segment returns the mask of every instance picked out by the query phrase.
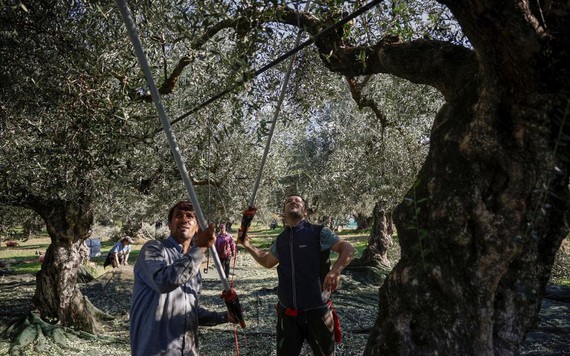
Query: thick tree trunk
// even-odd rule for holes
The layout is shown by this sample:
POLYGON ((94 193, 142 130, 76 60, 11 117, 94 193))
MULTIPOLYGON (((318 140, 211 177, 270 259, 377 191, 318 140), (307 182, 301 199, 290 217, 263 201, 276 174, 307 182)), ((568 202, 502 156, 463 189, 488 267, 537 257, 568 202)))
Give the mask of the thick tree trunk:
POLYGON ((36 276, 36 289, 33 301, 41 316, 44 320, 64 326, 69 326, 95 334, 99 331, 99 324, 97 318, 92 313, 92 308, 85 299, 77 286, 77 278, 79 269, 88 254, 88 249, 84 243, 85 239, 89 237, 89 233, 93 220, 90 203, 71 203, 58 201, 41 204, 35 204, 34 208, 45 220, 48 232, 51 238, 51 243, 46 253, 41 269, 36 276))
MULTIPOLYGON (((568 232, 564 222, 567 210, 568 192, 567 163, 552 167, 553 153, 545 140, 529 132, 527 141, 536 157, 532 158, 516 147, 501 147, 499 139, 487 136, 492 131, 488 128, 469 138, 479 143, 483 141, 496 147, 488 150, 477 144, 467 144, 469 134, 465 132, 454 138, 434 141, 432 150, 418 180, 419 184, 407 195, 407 200, 398 207, 395 216, 403 256, 381 289, 378 320, 368 342, 366 355, 398 353, 420 355, 437 351, 442 354, 511 355, 516 353, 528 329, 534 325, 554 258, 561 241, 568 232), (480 164, 473 164, 485 157, 480 164)), ((442 118, 448 117, 452 110, 444 110, 442 118)), ((440 120, 434 125, 445 124, 440 120)))
POLYGON ((373 217, 360 213, 358 213, 353 215, 355 221, 357 225, 357 230, 362 230, 368 228, 373 221, 373 217))
POLYGON ((387 252, 389 248, 393 244, 392 237, 393 232, 394 232, 390 214, 386 214, 381 207, 380 203, 376 203, 373 212, 373 226, 369 238, 367 247, 363 251, 361 257, 352 261, 351 264, 360 265, 372 265, 377 263, 387 268, 391 268, 391 264, 388 258, 387 252))
POLYGON ((459 19, 478 51, 475 73, 465 68, 455 80, 464 83, 453 92, 445 92, 447 103, 438 114, 433 126, 430 152, 414 186, 394 214, 403 256, 380 290, 379 314, 364 355, 430 355, 436 353, 446 355, 516 355, 528 329, 534 326, 557 250, 567 233, 569 167, 568 150, 570 76, 567 66, 570 62, 567 27, 556 27, 568 19, 570 9, 557 9, 564 19, 549 17, 554 11, 543 14, 556 34, 550 37, 530 29, 541 26, 527 19, 537 19, 523 7, 523 1, 487 2, 483 7, 470 9, 466 4, 456 4, 459 19))

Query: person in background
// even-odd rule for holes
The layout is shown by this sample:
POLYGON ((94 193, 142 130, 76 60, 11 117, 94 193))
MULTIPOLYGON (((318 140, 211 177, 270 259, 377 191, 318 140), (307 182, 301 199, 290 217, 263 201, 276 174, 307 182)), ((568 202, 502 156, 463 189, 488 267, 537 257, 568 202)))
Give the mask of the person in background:
POLYGON ((231 258, 236 255, 236 246, 232 235, 226 231, 226 225, 222 223, 218 225, 220 230, 216 238, 215 247, 221 263, 224 269, 225 275, 227 278, 229 275, 231 262, 231 258))
POLYGON ((134 242, 132 238, 128 236, 124 236, 121 240, 116 243, 110 251, 107 258, 111 263, 114 269, 122 265, 128 265, 128 258, 130 253, 132 249, 130 245, 134 242))
POLYGON ((334 355, 335 345, 335 324, 329 300, 330 293, 336 290, 341 276, 341 272, 352 260, 355 248, 349 243, 341 239, 327 227, 311 224, 306 219, 307 212, 305 202, 298 194, 286 197, 283 208, 285 228, 278 236, 269 250, 262 250, 253 245, 248 237, 238 240, 259 264, 267 268, 277 265, 278 281, 278 292, 276 346, 278 356, 298 356, 306 339, 315 355, 334 355), (339 253, 338 259, 330 269, 329 250, 339 253))
POLYGON ((214 223, 204 231, 200 231, 194 208, 189 201, 180 201, 170 209, 168 216, 169 237, 163 240, 152 240, 145 243, 141 249, 134 267, 134 282, 130 315, 130 331, 131 353, 135 356, 176 355, 199 355, 198 326, 210 326, 228 322, 238 323, 230 312, 215 312, 204 309, 199 304, 202 282, 200 267, 205 258, 205 251, 215 242, 214 223))
POLYGON ((270 229, 273 230, 277 228, 277 223, 276 219, 272 219, 269 226, 270 226, 270 229))

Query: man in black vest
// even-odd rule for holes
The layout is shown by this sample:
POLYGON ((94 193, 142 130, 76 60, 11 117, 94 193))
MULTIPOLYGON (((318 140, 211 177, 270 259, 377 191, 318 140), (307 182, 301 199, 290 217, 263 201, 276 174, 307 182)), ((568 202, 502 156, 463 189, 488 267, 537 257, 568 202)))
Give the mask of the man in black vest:
POLYGON ((277 356, 290 356, 299 355, 305 338, 316 355, 334 355, 334 326, 332 313, 328 303, 328 296, 337 288, 342 271, 352 260, 354 249, 350 243, 341 239, 329 229, 320 225, 313 225, 305 220, 307 211, 304 200, 298 195, 291 195, 285 200, 283 209, 286 227, 268 251, 253 246, 248 238, 238 240, 260 265, 270 268, 278 264, 278 318, 276 334, 277 338, 277 356), (327 256, 331 250, 339 254, 337 261, 329 270, 330 262, 327 256))

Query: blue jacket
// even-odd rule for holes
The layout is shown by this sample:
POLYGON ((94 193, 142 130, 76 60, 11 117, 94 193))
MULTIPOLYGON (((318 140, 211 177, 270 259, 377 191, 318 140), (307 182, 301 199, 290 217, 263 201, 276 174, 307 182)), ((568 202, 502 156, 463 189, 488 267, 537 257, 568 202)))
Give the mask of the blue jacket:
POLYGON ((200 249, 192 248, 185 254, 181 254, 182 247, 171 236, 164 240, 154 240, 146 242, 140 251, 134 269, 135 279, 131 304, 130 324, 131 352, 133 356, 170 355, 182 355, 186 356, 199 354, 197 330, 199 325, 214 325, 225 322, 225 312, 218 313, 204 309, 199 304, 198 300, 201 290, 201 277, 199 268, 204 258, 204 254, 200 249))

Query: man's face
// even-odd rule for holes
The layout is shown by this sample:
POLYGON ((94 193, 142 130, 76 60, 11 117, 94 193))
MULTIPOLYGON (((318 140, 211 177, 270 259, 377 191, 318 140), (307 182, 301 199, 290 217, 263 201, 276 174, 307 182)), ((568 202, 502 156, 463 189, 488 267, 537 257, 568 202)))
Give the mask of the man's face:
POLYGON ((169 223, 169 227, 171 235, 180 243, 184 243, 186 241, 190 241, 195 234, 198 230, 198 225, 193 211, 175 209, 173 213, 172 219, 169 223))
POLYGON ((305 206, 302 198, 298 196, 289 196, 286 200, 284 204, 284 215, 294 217, 305 217, 305 206))

